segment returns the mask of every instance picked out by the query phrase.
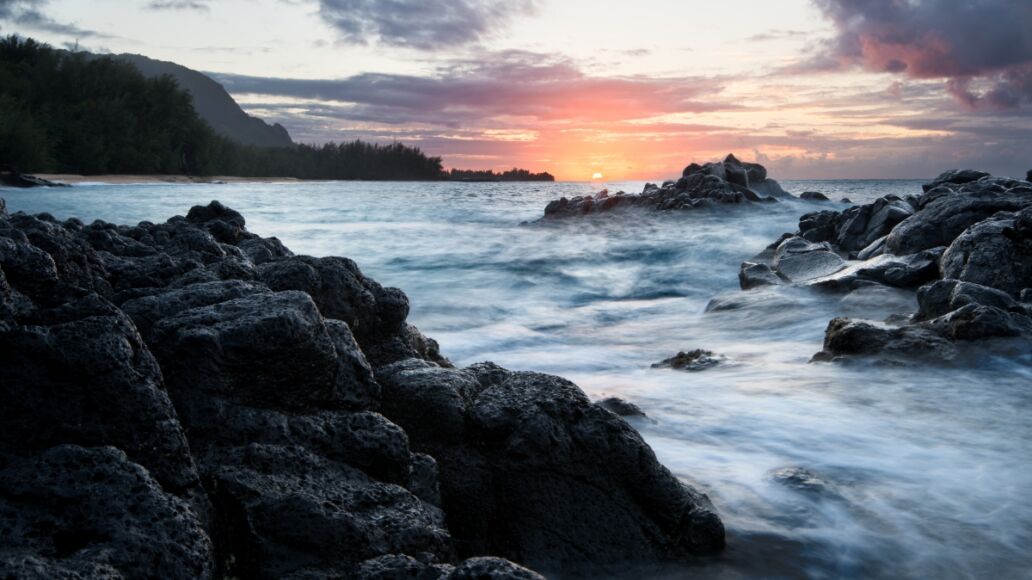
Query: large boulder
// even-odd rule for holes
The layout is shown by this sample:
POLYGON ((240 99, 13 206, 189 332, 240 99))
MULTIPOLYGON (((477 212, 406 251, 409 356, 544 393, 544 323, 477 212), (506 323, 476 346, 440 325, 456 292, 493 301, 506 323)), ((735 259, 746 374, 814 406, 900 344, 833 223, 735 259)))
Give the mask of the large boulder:
POLYGON ((968 169, 954 169, 944 172, 930 182, 923 185, 923 190, 926 192, 942 185, 961 185, 979 180, 990 175, 989 173, 968 169))
POLYGON ((451 558, 450 539, 438 514, 428 508, 416 497, 400 486, 378 482, 358 469, 311 452, 302 447, 252 444, 242 447, 216 449, 204 462, 210 465, 214 505, 222 517, 216 531, 224 543, 224 551, 232 558, 225 571, 226 577, 281 578, 293 574, 311 577, 344 577, 368 559, 388 554, 404 554, 445 561, 451 558))
POLYGON ((1032 287, 1032 205, 1019 213, 999 213, 970 227, 954 240, 942 258, 941 270, 943 278, 957 279, 999 289, 1017 298, 1023 289, 1032 287))
POLYGON ((165 578, 189 580, 211 578, 215 568, 213 547, 200 518, 186 501, 163 489, 147 469, 132 461, 120 450, 113 447, 87 447, 63 445, 44 450, 31 458, 0 458, 0 523, 3 531, 0 552, 0 576, 7 578, 165 578))
POLYGON ((297 410, 332 408, 374 408, 379 398, 379 390, 368 364, 346 325, 325 320, 308 294, 295 291, 274 293, 258 293, 208 306, 191 309, 158 321, 154 326, 152 344, 181 412, 185 410, 198 392, 230 399, 242 404, 297 410))
POLYGON ((845 268, 846 263, 832 248, 827 242, 816 244, 799 237, 792 237, 782 242, 775 251, 772 262, 773 269, 784 278, 793 282, 803 282, 831 275, 845 268))
POLYGON ((54 308, 38 308, 6 325, 0 324, 0 397, 5 402, 0 407, 0 451, 22 455, 37 453, 53 446, 72 443, 87 447, 110 445, 123 450, 133 462, 143 465, 163 487, 179 494, 195 493, 200 483, 184 432, 167 394, 160 368, 128 317, 98 295, 91 295, 54 308))
MULTIPOLYGON (((1032 204, 1032 187, 1020 187, 1004 191, 999 184, 989 184, 983 180, 969 185, 970 189, 942 194, 929 202, 913 215, 896 226, 887 237, 885 244, 886 251, 900 255, 904 255, 939 246, 948 246, 967 228, 990 217, 998 212, 1016 212, 1032 204)), ((931 189, 926 195, 936 191, 931 189)))
POLYGON ((652 564, 718 552, 724 545, 723 528, 707 497, 684 484, 659 464, 651 450, 625 421, 593 403, 572 383, 549 375, 511 372, 487 363, 464 370, 443 369, 418 360, 409 360, 381 369, 378 375, 384 388, 384 413, 407 430, 415 448, 438 458, 443 502, 449 526, 462 556, 497 554, 538 569, 562 574, 607 571, 626 564, 652 564))
POLYGON ((857 357, 877 356, 890 361, 921 359, 936 361, 952 360, 956 355, 956 349, 952 342, 931 330, 914 326, 892 327, 869 321, 837 318, 830 321, 826 331, 823 349, 813 357, 813 361, 839 361, 857 357))

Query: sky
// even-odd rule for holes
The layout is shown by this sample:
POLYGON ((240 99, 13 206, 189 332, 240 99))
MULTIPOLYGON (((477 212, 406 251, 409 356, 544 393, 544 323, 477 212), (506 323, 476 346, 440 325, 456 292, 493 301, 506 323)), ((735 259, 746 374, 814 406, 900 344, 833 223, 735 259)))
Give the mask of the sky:
POLYGON ((295 141, 311 143, 357 139, 406 142, 443 158, 445 167, 549 171, 561 179, 664 179, 678 175, 686 164, 718 159, 729 153, 765 164, 776 179, 928 178, 952 167, 972 167, 1022 177, 1032 166, 1032 0, 200 0, 0 0, 0 33, 27 35, 51 44, 101 52, 142 54, 204 71, 223 84, 247 112, 287 127, 295 141))

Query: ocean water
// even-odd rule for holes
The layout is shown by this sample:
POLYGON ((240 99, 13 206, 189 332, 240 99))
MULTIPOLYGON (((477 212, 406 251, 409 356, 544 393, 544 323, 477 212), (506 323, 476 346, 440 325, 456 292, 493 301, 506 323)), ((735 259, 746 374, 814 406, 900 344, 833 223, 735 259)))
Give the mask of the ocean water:
MULTIPOLYGON (((786 231, 794 231, 800 215, 819 207, 846 208, 841 202, 818 205, 796 202, 723 211, 597 216, 545 224, 522 224, 537 219, 550 199, 596 192, 598 183, 302 183, 298 184, 90 186, 32 191, 0 190, 10 209, 127 223, 162 220, 215 198, 243 213, 254 233, 277 236, 296 253, 349 256, 379 282, 405 289, 412 302, 411 321, 440 342, 443 352, 460 366, 488 359, 513 369, 542 371, 569 377, 592 396, 618 395, 643 407, 649 418, 634 421, 661 460, 676 474, 708 493, 728 526, 727 553, 693 568, 654 573, 666 577, 734 578, 1029 578, 1032 560, 1032 360, 1027 356, 985 354, 962 368, 810 364, 829 319, 841 315, 880 319, 916 308, 913 293, 883 290, 838 296, 797 289, 738 291, 738 266, 786 231), (696 347, 726 355, 730 363, 695 374, 649 367, 652 363, 696 347), (824 491, 797 490, 771 479, 771 472, 786 467, 806 468, 827 482, 824 491), (737 309, 705 313, 713 298, 737 302, 737 309)), ((920 181, 784 182, 793 193, 813 190, 863 203, 884 194, 919 193, 920 181)), ((613 183, 608 189, 639 192, 643 183, 613 183)))

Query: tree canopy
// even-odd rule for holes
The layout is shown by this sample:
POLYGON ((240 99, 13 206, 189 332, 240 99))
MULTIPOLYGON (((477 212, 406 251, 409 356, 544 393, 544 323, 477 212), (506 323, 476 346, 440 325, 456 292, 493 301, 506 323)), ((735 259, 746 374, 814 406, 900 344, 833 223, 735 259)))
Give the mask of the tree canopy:
POLYGON ((170 75, 148 79, 132 65, 109 57, 60 50, 14 35, 0 39, 0 170, 43 173, 232 175, 250 177, 295 177, 305 179, 337 179, 406 180, 446 178, 440 158, 427 156, 418 149, 397 143, 383 145, 359 141, 275 148, 262 148, 240 145, 216 134, 195 112, 190 94, 180 89, 170 75))

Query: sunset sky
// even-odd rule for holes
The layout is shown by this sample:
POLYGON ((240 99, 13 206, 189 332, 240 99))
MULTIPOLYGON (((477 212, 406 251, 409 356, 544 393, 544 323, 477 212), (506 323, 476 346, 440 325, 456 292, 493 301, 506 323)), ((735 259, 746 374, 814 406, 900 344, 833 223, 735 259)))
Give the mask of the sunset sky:
POLYGON ((614 2, 589 0, 0 0, 0 27, 4 34, 17 33, 61 46, 74 45, 97 52, 138 53, 212 73, 250 113, 286 125, 295 141, 399 140, 444 158, 445 167, 548 170, 562 179, 588 179, 597 172, 609 179, 659 179, 675 175, 689 162, 710 160, 730 152, 769 165, 774 176, 788 178, 922 178, 955 166, 978 167, 1002 174, 1023 175, 1032 165, 1032 0, 644 0, 614 2))

